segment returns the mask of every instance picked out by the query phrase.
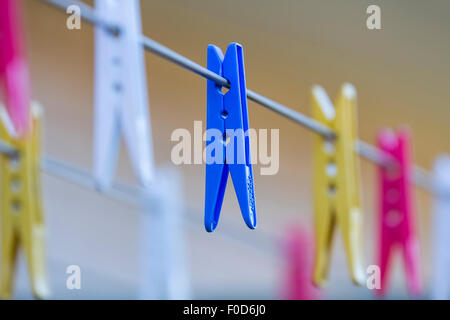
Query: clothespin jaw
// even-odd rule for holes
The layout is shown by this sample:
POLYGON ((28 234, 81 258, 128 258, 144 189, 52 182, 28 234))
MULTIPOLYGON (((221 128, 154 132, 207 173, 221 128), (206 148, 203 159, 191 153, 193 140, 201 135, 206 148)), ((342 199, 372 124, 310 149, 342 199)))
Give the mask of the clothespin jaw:
POLYGON ((450 299, 450 278, 449 274, 450 266, 450 252, 449 248, 450 240, 450 155, 441 155, 435 160, 433 172, 433 186, 436 194, 434 198, 433 209, 433 235, 432 244, 433 248, 432 255, 432 270, 433 270, 431 282, 431 298, 435 300, 445 300, 450 299))
POLYGON ((360 285, 364 282, 364 270, 362 266, 361 239, 362 222, 360 204, 360 189, 359 164, 355 149, 357 135, 356 120, 356 90, 351 84, 343 84, 335 109, 324 89, 318 86, 314 87, 312 96, 313 116, 315 120, 335 130, 337 137, 337 141, 331 141, 321 136, 315 137, 314 150, 314 200, 316 232, 316 256, 313 280, 316 285, 323 285, 328 277, 331 254, 331 248, 333 235, 336 225, 340 226, 351 277, 354 283, 360 285))
POLYGON ((1 194, 1 221, 2 253, 0 294, 2 298, 11 298, 13 289, 13 281, 18 249, 22 247, 25 254, 33 293, 36 298, 43 298, 48 297, 49 291, 45 269, 44 240, 44 224, 40 188, 40 154, 42 110, 36 103, 32 108, 33 130, 22 136, 18 136, 15 132, 8 115, 3 107, 0 111, 1 124, 0 133, 1 139, 18 150, 18 157, 13 159, 2 155, 0 160, 2 189, 1 194))
POLYGON ((120 35, 116 35, 100 26, 96 27, 95 34, 95 80, 94 149, 94 175, 97 188, 103 191, 111 186, 117 161, 121 135, 123 135, 130 155, 131 163, 141 186, 145 188, 150 186, 154 178, 154 166, 149 111, 144 53, 140 38, 142 34, 139 1, 135 0, 126 1, 118 0, 95 0, 96 11, 103 19, 121 27, 120 35))
POLYGON ((16 132, 20 135, 26 134, 31 129, 29 120, 30 90, 28 65, 25 53, 25 44, 22 27, 21 12, 21 5, 20 1, 14 0, 2 0, 0 3, 0 82, 4 95, 6 107, 16 132))
POLYGON ((219 48, 212 45, 208 46, 208 69, 226 78, 230 84, 230 90, 223 95, 221 86, 210 80, 207 83, 207 126, 205 212, 205 227, 208 232, 212 232, 217 227, 229 173, 230 172, 243 218, 248 227, 252 229, 256 228, 256 215, 253 176, 250 154, 250 143, 248 133, 249 123, 248 116, 243 51, 242 46, 236 43, 231 43, 228 48, 225 57, 219 48))
POLYGON ((411 295, 418 296, 421 292, 420 268, 419 263, 419 249, 418 242, 415 231, 414 214, 414 210, 412 201, 411 174, 410 133, 406 130, 401 130, 396 133, 389 130, 382 130, 378 136, 378 145, 381 150, 390 155, 397 161, 396 165, 387 167, 379 166, 379 182, 380 186, 379 195, 379 230, 378 263, 380 268, 381 278, 381 288, 376 290, 377 295, 382 295, 386 292, 388 271, 391 257, 394 247, 399 247, 402 252, 406 273, 406 278, 408 289, 411 295))

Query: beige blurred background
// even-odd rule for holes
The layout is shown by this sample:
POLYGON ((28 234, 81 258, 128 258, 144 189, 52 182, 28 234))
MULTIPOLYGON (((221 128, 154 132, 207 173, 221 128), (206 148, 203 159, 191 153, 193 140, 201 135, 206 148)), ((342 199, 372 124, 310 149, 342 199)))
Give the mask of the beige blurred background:
MULTIPOLYGON (((244 46, 247 82, 249 88, 305 114, 310 115, 310 88, 316 84, 323 85, 333 100, 343 82, 351 82, 357 88, 359 103, 359 134, 362 140, 373 143, 378 129, 408 124, 413 132, 415 163, 429 169, 438 153, 450 152, 449 99, 448 85, 450 48, 450 2, 446 0, 423 1, 419 0, 373 1, 353 0, 237 0, 217 1, 195 0, 141 0, 144 34, 202 65, 206 65, 206 48, 211 42, 225 49, 229 42, 239 42, 244 46), (371 31, 366 28, 366 9, 369 4, 381 5, 383 30, 371 31)), ((312 132, 251 102, 249 108, 251 128, 280 128, 280 170, 276 176, 260 176, 258 167, 254 168, 257 211, 260 227, 255 231, 248 231, 241 218, 232 186, 229 181, 219 229, 211 235, 205 232, 202 223, 204 192, 204 166, 196 165, 178 167, 183 174, 186 205, 198 218, 199 223, 186 225, 190 276, 193 298, 278 298, 283 271, 283 261, 276 248, 268 244, 268 236, 281 236, 288 225, 294 223, 307 227, 312 227, 312 132), (232 225, 235 234, 229 237, 223 225, 232 225)), ((44 188, 48 235, 47 254, 54 298, 135 298, 139 280, 139 249, 137 233, 141 213, 136 209, 44 174, 44 188), (65 288, 65 268, 71 263, 82 267, 82 291, 70 291, 65 288)), ((36 0, 24 0, 24 5, 32 81, 33 97, 46 107, 44 153, 88 169, 91 167, 93 120, 93 27, 83 22, 82 30, 70 31, 66 28, 66 15, 36 0)), ((192 130, 194 120, 206 120, 206 81, 147 52, 146 57, 151 118, 156 160, 158 166, 170 162, 171 134, 176 127, 192 130)), ((336 236, 329 284, 322 290, 325 298, 372 298, 368 288, 357 288, 350 283, 339 232, 336 236)), ((375 166, 362 160, 362 184, 365 222, 364 247, 365 265, 374 264, 375 166)), ((423 272, 429 277, 430 196, 416 188, 417 227, 421 242, 423 272)), ((390 297, 407 298, 402 262, 397 253, 390 297)), ((123 147, 117 175, 124 181, 135 182, 126 151, 123 147)), ((25 268, 22 263, 18 277, 18 297, 30 297, 25 268)))

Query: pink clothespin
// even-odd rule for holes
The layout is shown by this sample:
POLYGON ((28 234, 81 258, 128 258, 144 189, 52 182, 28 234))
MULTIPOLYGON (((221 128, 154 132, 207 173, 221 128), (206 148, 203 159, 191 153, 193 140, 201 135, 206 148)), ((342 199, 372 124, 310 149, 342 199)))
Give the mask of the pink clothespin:
POLYGON ((313 261, 314 243, 312 234, 300 228, 292 227, 286 232, 286 237, 283 243, 283 249, 285 257, 286 268, 282 292, 282 299, 289 300, 313 300, 320 299, 319 290, 312 284, 313 261))
POLYGON ((392 156, 396 161, 395 165, 388 167, 379 166, 379 215, 379 235, 378 262, 381 274, 381 288, 376 290, 376 293, 382 295, 386 292, 388 270, 391 255, 393 250, 397 247, 402 251, 404 262, 406 279, 408 290, 412 296, 419 296, 422 290, 421 283, 419 260, 419 246, 415 231, 414 214, 414 209, 412 200, 411 177, 410 133, 406 130, 401 130, 396 133, 389 130, 382 130, 378 136, 378 145, 384 152, 392 156))
POLYGON ((29 121, 30 89, 28 67, 25 51, 25 45, 23 36, 20 1, 14 0, 0 0, 0 80, 5 100, 5 104, 13 124, 16 132, 19 136, 25 133, 30 129, 31 121, 29 121))

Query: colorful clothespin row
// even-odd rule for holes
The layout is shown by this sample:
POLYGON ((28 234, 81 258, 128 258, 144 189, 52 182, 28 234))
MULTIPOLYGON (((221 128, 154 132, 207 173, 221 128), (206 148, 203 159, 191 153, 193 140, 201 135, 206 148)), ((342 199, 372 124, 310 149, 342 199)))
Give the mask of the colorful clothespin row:
POLYGON ((314 239, 311 233, 301 228, 295 227, 290 227, 285 234, 282 245, 286 264, 286 270, 283 274, 284 278, 282 298, 288 300, 315 300, 320 298, 319 290, 311 283, 311 274, 313 267, 314 243, 314 239))
POLYGON ((4 94, 5 104, 16 132, 21 135, 30 130, 29 113, 30 95, 28 65, 25 53, 25 46, 22 27, 21 12, 21 1, 13 0, 0 0, 0 80, 4 94))
POLYGON ((450 299, 450 278, 449 274, 450 268, 450 182, 450 155, 442 155, 437 158, 434 165, 433 176, 433 186, 436 193, 433 206, 433 237, 432 244, 433 248, 432 257, 432 271, 433 269, 431 284, 431 298, 435 300, 445 300, 450 299))
POLYGON ((243 218, 248 227, 252 229, 257 227, 252 166, 250 158, 250 143, 248 133, 249 123, 248 116, 243 51, 242 46, 236 43, 231 43, 228 48, 225 57, 219 47, 208 45, 208 69, 227 79, 231 85, 228 93, 222 94, 222 86, 210 80, 207 81, 207 128, 206 161, 205 220, 205 227, 208 232, 214 231, 218 224, 221 209, 228 178, 228 174, 230 171, 243 218))
POLYGON ((18 136, 14 129, 13 123, 4 107, 0 107, 0 139, 15 148, 18 152, 18 156, 14 158, 2 156, 0 160, 1 180, 1 228, 2 250, 0 295, 3 299, 12 297, 14 273, 19 246, 24 251, 29 272, 29 276, 34 296, 41 299, 49 296, 45 266, 44 241, 44 221, 40 188, 40 161, 42 108, 35 103, 30 110, 33 124, 32 129, 26 135, 18 136))
POLYGON ((378 295, 382 295, 386 292, 388 271, 393 250, 397 247, 401 249, 404 261, 406 280, 408 289, 411 295, 418 296, 421 292, 420 268, 419 263, 419 246, 415 231, 413 198, 411 180, 412 182, 411 170, 410 135, 407 130, 402 129, 395 133, 390 130, 382 130, 378 135, 378 146, 382 151, 391 156, 397 162, 393 165, 387 166, 379 166, 379 231, 378 264, 380 268, 381 284, 381 288, 375 291, 378 295))
POLYGON ((120 33, 117 35, 101 26, 96 27, 95 34, 95 80, 94 151, 94 174, 98 190, 105 190, 111 185, 117 160, 120 143, 120 135, 123 134, 130 156, 132 165, 141 185, 148 188, 154 177, 153 156, 149 110, 144 58, 144 52, 140 42, 141 34, 141 23, 139 1, 135 0, 126 1, 118 0, 95 0, 96 12, 105 20, 120 27, 120 33))
POLYGON ((315 137, 314 150, 314 202, 316 233, 316 255, 313 279, 316 285, 322 285, 327 281, 331 254, 332 236, 337 223, 340 227, 351 276, 354 283, 361 285, 365 279, 365 274, 362 265, 362 239, 361 235, 362 229, 362 221, 360 203, 360 187, 359 160, 355 151, 357 135, 356 91, 352 84, 343 84, 335 109, 323 87, 315 86, 312 91, 313 115, 315 120, 335 130, 337 137, 336 141, 331 141, 321 136, 315 137))

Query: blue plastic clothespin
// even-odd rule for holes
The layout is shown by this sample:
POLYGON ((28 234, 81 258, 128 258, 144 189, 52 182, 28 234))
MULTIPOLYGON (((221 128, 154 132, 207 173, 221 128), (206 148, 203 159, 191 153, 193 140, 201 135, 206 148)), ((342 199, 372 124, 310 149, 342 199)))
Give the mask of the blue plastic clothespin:
POLYGON ((236 43, 230 43, 224 58, 221 49, 212 45, 208 45, 208 69, 227 79, 231 85, 228 93, 222 94, 222 86, 210 80, 207 81, 207 132, 206 155, 206 180, 205 203, 205 227, 208 232, 212 232, 217 227, 229 173, 230 171, 243 218, 249 228, 256 229, 256 215, 252 167, 250 157, 250 143, 248 133, 249 124, 248 117, 245 76, 242 46, 236 43))

